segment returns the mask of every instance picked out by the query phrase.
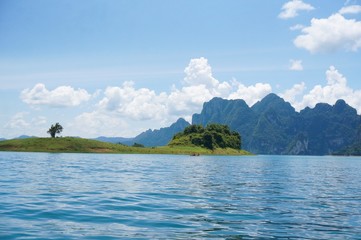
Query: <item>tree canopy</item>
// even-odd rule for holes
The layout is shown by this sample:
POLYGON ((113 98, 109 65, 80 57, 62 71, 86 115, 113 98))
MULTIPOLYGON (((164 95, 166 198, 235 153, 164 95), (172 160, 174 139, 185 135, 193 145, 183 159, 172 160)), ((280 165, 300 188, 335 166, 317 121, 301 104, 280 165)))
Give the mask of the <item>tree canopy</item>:
POLYGON ((51 135, 52 138, 55 138, 56 134, 58 134, 62 132, 63 128, 59 123, 54 124, 56 125, 51 125, 51 126, 47 132, 47 133, 51 135))
POLYGON ((175 135, 169 145, 192 145, 204 147, 212 150, 216 148, 226 148, 241 149, 241 137, 239 133, 231 130, 227 125, 215 124, 208 124, 205 128, 200 125, 191 125, 185 128, 184 131, 179 133, 175 135))

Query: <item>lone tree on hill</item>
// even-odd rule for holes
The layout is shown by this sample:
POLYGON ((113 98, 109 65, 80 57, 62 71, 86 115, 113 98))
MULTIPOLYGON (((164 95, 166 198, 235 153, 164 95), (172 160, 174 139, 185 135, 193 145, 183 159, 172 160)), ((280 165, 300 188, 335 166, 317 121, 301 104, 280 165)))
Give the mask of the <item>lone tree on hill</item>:
POLYGON ((62 132, 63 128, 59 123, 54 124, 56 125, 51 125, 51 126, 47 132, 47 133, 51 135, 52 138, 55 138, 55 136, 58 132, 58 134, 62 132))

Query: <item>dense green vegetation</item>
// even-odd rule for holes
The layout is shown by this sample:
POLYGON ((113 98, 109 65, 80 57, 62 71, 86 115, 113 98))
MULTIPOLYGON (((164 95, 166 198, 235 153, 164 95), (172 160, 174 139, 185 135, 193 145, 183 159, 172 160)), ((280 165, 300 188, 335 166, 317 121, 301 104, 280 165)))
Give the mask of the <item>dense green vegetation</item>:
POLYGON ((139 147, 144 148, 145 146, 143 144, 135 143, 131 146, 134 147, 139 147))
POLYGON ((107 143, 93 140, 69 137, 63 137, 59 138, 37 138, 17 139, 0 141, 0 151, 10 151, 33 152, 71 153, 115 153, 138 154, 182 154, 189 155, 196 154, 209 155, 213 154, 224 155, 248 155, 251 153, 234 149, 216 149, 212 151, 208 149, 200 147, 180 146, 170 146, 146 148, 147 147, 131 147, 120 144, 107 143))
POLYGON ((176 134, 168 145, 171 146, 194 146, 203 147, 212 150, 219 148, 241 149, 241 137, 239 133, 231 130, 227 125, 213 124, 209 124, 204 128, 200 125, 191 125, 185 128, 183 132, 176 134))

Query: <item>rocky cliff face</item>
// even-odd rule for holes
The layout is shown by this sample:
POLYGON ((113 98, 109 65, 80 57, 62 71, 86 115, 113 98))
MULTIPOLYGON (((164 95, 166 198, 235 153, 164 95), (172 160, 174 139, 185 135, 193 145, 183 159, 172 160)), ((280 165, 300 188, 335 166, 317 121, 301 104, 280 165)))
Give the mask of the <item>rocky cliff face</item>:
POLYGON ((291 105, 275 94, 270 94, 259 102, 250 107, 242 100, 227 100, 215 98, 204 104, 202 113, 193 115, 192 123, 205 126, 209 123, 217 123, 229 125, 232 130, 238 131, 241 135, 244 149, 259 154, 295 154, 318 155, 330 154, 343 148, 353 143, 357 136, 357 130, 361 122, 360 117, 354 109, 348 105, 342 100, 337 101, 333 106, 322 103, 316 105, 313 109, 307 108, 298 113, 291 105))
POLYGON ((243 134, 242 139, 243 145, 247 146, 252 139, 247 136, 251 136, 251 132, 256 122, 256 115, 254 111, 248 106, 244 100, 227 100, 219 98, 215 98, 210 101, 205 103, 204 103, 202 111, 200 114, 194 114, 192 118, 192 124, 199 124, 205 126, 210 123, 214 123, 225 124, 231 127, 233 130, 243 134))
POLYGON ((298 115, 293 107, 275 94, 270 94, 250 108, 254 111, 257 119, 250 136, 249 148, 258 153, 261 151, 270 154, 281 154, 286 152, 289 143, 297 132, 296 127, 298 115))

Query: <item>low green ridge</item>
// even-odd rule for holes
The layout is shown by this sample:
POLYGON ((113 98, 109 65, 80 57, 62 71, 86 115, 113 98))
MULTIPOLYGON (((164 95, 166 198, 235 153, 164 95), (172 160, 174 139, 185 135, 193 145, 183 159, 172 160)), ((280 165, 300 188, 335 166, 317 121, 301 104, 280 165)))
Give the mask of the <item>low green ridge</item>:
POLYGON ((130 147, 125 145, 108 143, 102 142, 95 140, 86 139, 70 137, 61 137, 59 138, 37 138, 17 139, 2 141, 0 141, 0 151, 36 152, 66 153, 113 153, 136 154, 178 154, 191 155, 196 154, 209 155, 213 154, 218 155, 250 155, 250 153, 245 151, 228 148, 224 149, 217 149, 211 150, 200 147, 182 146, 170 146, 146 148, 147 147, 130 147))

